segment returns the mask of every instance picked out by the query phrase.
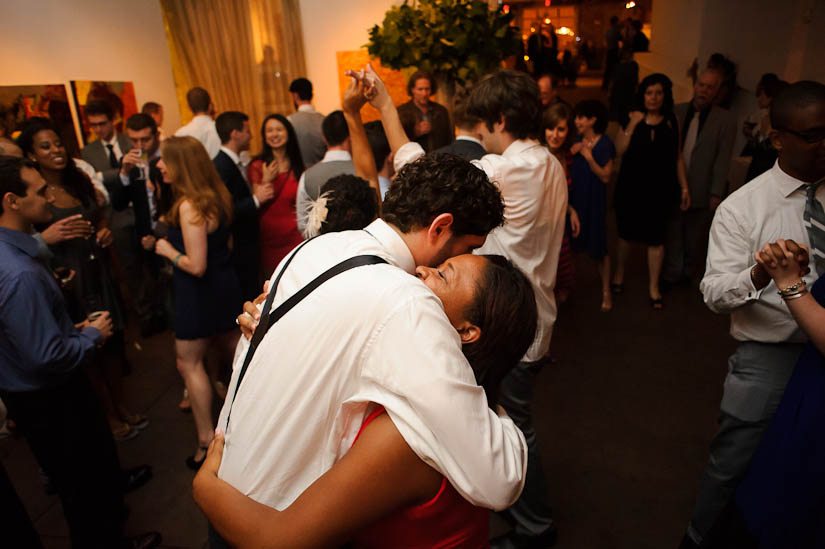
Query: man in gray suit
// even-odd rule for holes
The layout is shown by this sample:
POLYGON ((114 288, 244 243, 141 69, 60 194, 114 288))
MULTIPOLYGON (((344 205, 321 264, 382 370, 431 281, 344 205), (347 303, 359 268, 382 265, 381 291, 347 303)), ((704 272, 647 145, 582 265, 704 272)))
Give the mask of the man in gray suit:
POLYGON ((727 179, 732 152, 736 137, 735 121, 729 112, 712 104, 724 77, 720 72, 708 69, 701 73, 694 86, 694 96, 691 102, 677 105, 674 110, 680 124, 682 148, 690 193, 691 207, 683 212, 674 207, 668 230, 663 278, 666 285, 689 283, 691 277, 704 263, 704 250, 713 213, 727 192, 727 179))
POLYGON ((312 202, 318 198, 322 186, 332 177, 343 174, 354 175, 354 167, 351 154, 351 145, 348 127, 342 111, 338 110, 332 112, 324 118, 322 125, 323 139, 328 149, 322 160, 305 171, 300 177, 296 201, 297 222, 299 231, 303 233, 306 226, 306 214, 312 202))
POLYGON ((127 136, 116 131, 113 124, 114 114, 112 107, 106 101, 94 100, 86 105, 85 112, 88 124, 98 139, 85 146, 81 151, 81 155, 84 160, 93 166, 95 170, 102 173, 104 178, 104 184, 111 194, 112 185, 117 183, 120 169, 120 161, 123 155, 132 148, 132 144, 127 136))
POLYGON ((324 119, 323 115, 315 110, 311 103, 313 91, 311 82, 305 78, 299 78, 292 81, 289 87, 297 113, 290 114, 287 118, 294 128, 305 167, 309 168, 320 161, 324 156, 326 149, 323 139, 321 126, 324 119))

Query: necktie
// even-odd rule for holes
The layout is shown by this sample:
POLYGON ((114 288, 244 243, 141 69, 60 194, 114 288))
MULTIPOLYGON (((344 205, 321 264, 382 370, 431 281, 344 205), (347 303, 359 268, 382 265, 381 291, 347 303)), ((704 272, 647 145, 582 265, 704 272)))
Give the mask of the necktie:
POLYGON ((119 169, 120 165, 115 155, 113 145, 111 144, 105 144, 108 150, 109 164, 112 169, 119 169))
POLYGON ((694 147, 695 147, 696 141, 698 135, 699 119, 699 112, 693 114, 683 145, 683 156, 686 171, 689 168, 694 147))
POLYGON ((817 200, 815 195, 817 189, 825 179, 805 186, 807 197, 803 218, 803 223, 807 231, 810 242, 810 255, 816 271, 820 275, 825 273, 825 212, 821 203, 817 200))

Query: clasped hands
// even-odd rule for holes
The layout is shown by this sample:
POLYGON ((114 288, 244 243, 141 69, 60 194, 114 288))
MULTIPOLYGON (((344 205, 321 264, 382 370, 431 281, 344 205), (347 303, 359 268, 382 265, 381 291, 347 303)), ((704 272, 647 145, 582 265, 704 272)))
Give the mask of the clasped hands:
POLYGON ((393 103, 383 82, 369 63, 359 71, 348 70, 344 73, 351 78, 349 87, 345 91, 342 106, 344 112, 350 114, 358 113, 367 101, 379 111, 393 103))
POLYGON ((783 288, 793 285, 810 272, 808 248, 790 239, 778 239, 773 243, 767 243, 753 255, 761 271, 774 280, 777 288, 783 288))

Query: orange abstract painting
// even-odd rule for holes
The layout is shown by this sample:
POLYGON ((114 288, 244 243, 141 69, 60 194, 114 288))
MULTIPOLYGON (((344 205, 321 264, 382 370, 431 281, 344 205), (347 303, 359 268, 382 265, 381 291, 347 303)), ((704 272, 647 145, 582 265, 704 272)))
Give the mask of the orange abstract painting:
MULTIPOLYGON (((378 59, 371 59, 366 49, 352 51, 337 51, 337 59, 339 79, 339 90, 341 99, 350 82, 349 78, 343 73, 348 69, 359 70, 369 62, 385 84, 396 106, 406 102, 410 99, 406 91, 408 77, 412 74, 414 68, 409 70, 409 73, 382 67, 378 59)), ((377 110, 367 104, 362 111, 362 118, 364 122, 379 120, 380 116, 377 110)))

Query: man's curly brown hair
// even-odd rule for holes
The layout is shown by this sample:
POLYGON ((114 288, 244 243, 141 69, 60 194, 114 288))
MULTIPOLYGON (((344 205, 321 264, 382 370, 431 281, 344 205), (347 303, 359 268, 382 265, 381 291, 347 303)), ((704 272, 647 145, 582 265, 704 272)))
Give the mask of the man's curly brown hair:
POLYGON ((504 223, 504 204, 499 190, 488 178, 485 172, 464 159, 449 154, 431 153, 405 166, 397 175, 385 197, 382 216, 385 221, 394 225, 404 233, 427 227, 439 214, 450 213, 454 218, 451 230, 455 236, 472 235, 484 235, 504 223))

